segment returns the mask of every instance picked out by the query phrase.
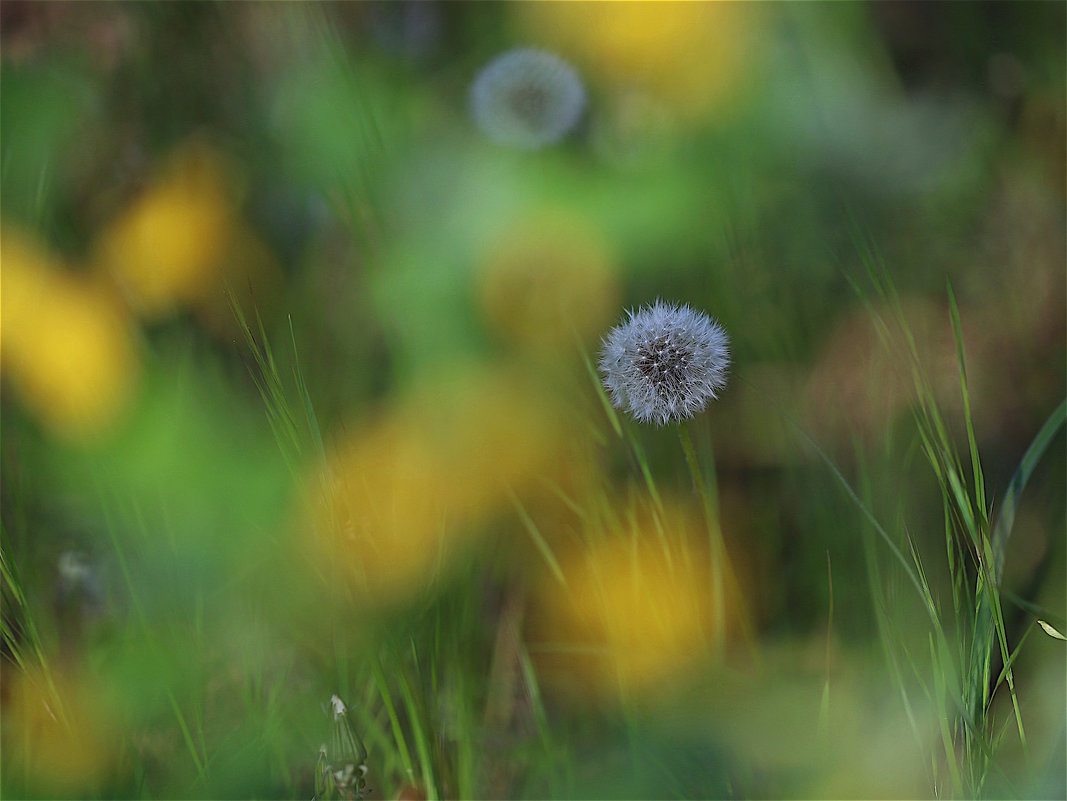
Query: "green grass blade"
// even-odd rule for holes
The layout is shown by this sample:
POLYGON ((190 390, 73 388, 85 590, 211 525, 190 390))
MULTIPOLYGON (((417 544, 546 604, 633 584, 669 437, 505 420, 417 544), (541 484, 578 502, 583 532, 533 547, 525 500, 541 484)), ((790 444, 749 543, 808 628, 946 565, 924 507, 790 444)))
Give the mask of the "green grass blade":
POLYGON ((373 668, 374 678, 382 701, 387 711, 395 742, 407 780, 412 781, 415 776, 414 766, 406 740, 386 678, 379 659, 375 658, 373 662, 373 668))
POLYGON ((321 458, 325 459, 325 450, 318 421, 301 367, 291 315, 288 319, 293 355, 293 370, 301 402, 303 406, 308 427, 313 442, 321 458))
MULTIPOLYGON (((411 727, 412 735, 420 764, 423 787, 429 801, 436 801, 442 797, 435 777, 430 742, 424 723, 423 709, 417 700, 411 684, 408 680, 404 670, 400 668, 395 674, 397 678, 408 721, 411 727)), ((412 650, 416 660, 416 674, 418 674, 417 659, 414 643, 412 640, 412 650)))
POLYGON ((623 438, 623 433, 618 416, 615 411, 603 388, 602 383, 587 353, 583 348, 582 353, 583 359, 587 372, 592 381, 602 405, 614 431, 619 438, 623 438))
POLYGON ((1054 437, 1067 419, 1067 398, 1052 413, 1039 431, 1025 453, 1008 487, 993 532, 993 553, 996 567, 995 574, 998 581, 1002 574, 1006 551, 1020 497, 1032 473, 1054 437))
POLYGON ((910 562, 873 514, 858 496, 855 491, 828 454, 795 422, 791 421, 802 437, 816 452, 853 503, 857 506, 861 513, 888 548, 923 601, 928 615, 938 632, 943 630, 931 597, 919 579, 910 562))
MULTIPOLYGON (((27 641, 41 671, 51 700, 62 718, 66 719, 65 710, 54 680, 53 674, 44 652, 42 641, 33 616, 30 612, 21 583, 16 565, 8 560, 3 544, 4 528, 0 522, 0 572, 5 590, 10 593, 15 607, 21 614, 22 624, 20 631, 27 641)), ((10 628, 6 615, 2 626, 3 634, 2 638, 14 660, 25 673, 30 667, 21 643, 14 629, 10 628)))
POLYGON ((706 482, 693 445, 688 423, 683 420, 678 426, 678 433, 690 472, 694 490, 701 498, 710 549, 711 582, 713 613, 714 641, 717 651, 722 648, 725 636, 725 589, 724 585, 725 565, 725 547, 723 542, 717 504, 718 500, 714 483, 714 477, 710 484, 706 482))
POLYGON ((1032 621, 1014 649, 1011 653, 1009 658, 1002 669, 997 679, 994 683, 994 687, 999 687, 1005 680, 1009 671, 1011 670, 1023 646, 1033 630, 1035 623, 1039 623, 1042 621, 1032 621))
POLYGON ((513 492, 509 488, 508 495, 521 521, 548 565, 555 578, 561 583, 565 587, 567 583, 561 568, 551 548, 532 519, 513 492))
POLYGON ((932 664, 936 667, 933 672, 935 693, 938 707, 938 720, 942 743, 955 792, 959 796, 963 786, 962 776, 958 765, 954 740, 950 730, 948 718, 948 705, 946 701, 946 688, 941 670, 937 669, 938 663, 938 653, 931 633, 929 640, 932 664))
POLYGON ((957 302, 950 282, 946 282, 950 309, 950 314, 958 358, 964 416, 972 465, 975 495, 983 521, 986 516, 986 497, 983 473, 976 441, 967 380, 965 347, 957 302))
POLYGON ((199 779, 203 779, 205 775, 205 769, 204 764, 199 754, 184 716, 173 693, 168 689, 167 696, 178 723, 183 739, 196 767, 199 779))
POLYGON ((285 390, 260 315, 255 311, 259 337, 252 329, 233 290, 228 286, 226 290, 230 306, 257 368, 258 374, 249 366, 250 373, 263 401, 266 414, 277 443, 291 470, 301 450, 301 439, 295 417, 287 400, 285 390))

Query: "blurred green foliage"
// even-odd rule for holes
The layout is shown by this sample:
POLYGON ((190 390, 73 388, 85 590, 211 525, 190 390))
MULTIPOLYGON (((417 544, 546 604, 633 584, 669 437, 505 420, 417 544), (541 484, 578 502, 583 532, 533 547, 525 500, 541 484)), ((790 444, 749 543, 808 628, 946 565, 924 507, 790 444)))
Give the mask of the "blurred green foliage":
MULTIPOLYGON (((415 797, 1064 796, 1064 647, 1034 623, 1065 630, 1065 465, 1062 429, 1037 465, 1018 504, 999 594, 1026 743, 1021 742, 1006 689, 982 709, 983 732, 942 736, 939 720, 964 718, 946 699, 965 681, 936 650, 922 599, 816 447, 909 559, 913 552, 950 634, 971 632, 980 609, 953 607, 979 580, 981 559, 945 557, 951 495, 923 455, 922 408, 935 403, 965 467, 971 422, 984 473, 985 498, 963 469, 968 496, 995 521, 1025 450, 1067 393, 1065 6, 1053 3, 644 4, 306 3, 39 3, 3 2, 0 138, 4 256, 0 514, 3 534, 2 793, 15 797, 340 797, 415 797), (675 430, 611 424, 584 363, 624 310, 660 297, 707 310, 730 332, 735 367, 725 396, 691 424, 734 579, 726 651, 624 703, 600 686, 573 697, 551 675, 585 676, 540 626, 542 606, 566 596, 546 559, 609 537, 646 536, 675 508, 701 516, 675 430), (588 94, 584 118, 560 143, 532 152, 492 144, 470 119, 468 85, 491 58, 518 45, 548 48, 577 68, 588 94), (56 426, 73 375, 90 382, 128 369, 129 396, 75 426, 56 426), (384 532, 400 538, 376 558, 415 583, 369 595, 354 588, 351 556, 384 532), (318 756, 340 725, 329 703, 335 693, 347 706, 346 724, 365 745, 366 784, 322 779, 353 754, 318 756), (947 754, 974 738, 990 747, 979 778, 953 779, 947 754), (927 385, 917 396, 903 339, 879 340, 876 322, 891 320, 913 339, 927 385), (177 193, 166 169, 226 185, 205 219, 195 180, 177 193), (955 289, 971 407, 965 414, 946 282, 955 289), (147 236, 131 266, 101 244, 147 236), (137 300, 144 283, 171 297, 152 315, 137 300), (46 314, 57 285, 70 295, 69 312, 46 314), (151 256, 168 247, 174 287, 151 256), (522 396, 510 421, 500 400, 522 396)), ((572 619, 575 631, 608 623, 572 619)))

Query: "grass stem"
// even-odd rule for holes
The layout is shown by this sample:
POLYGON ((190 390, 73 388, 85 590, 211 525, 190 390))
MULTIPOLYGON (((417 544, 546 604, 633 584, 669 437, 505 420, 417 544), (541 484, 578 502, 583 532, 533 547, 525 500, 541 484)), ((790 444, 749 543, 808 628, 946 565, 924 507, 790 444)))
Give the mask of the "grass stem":
POLYGON ((709 540, 712 593, 713 638, 716 654, 720 656, 725 642, 725 616, 724 567, 725 551, 718 514, 717 501, 706 483, 695 451, 687 422, 683 420, 678 427, 679 436, 696 493, 701 498, 709 540))

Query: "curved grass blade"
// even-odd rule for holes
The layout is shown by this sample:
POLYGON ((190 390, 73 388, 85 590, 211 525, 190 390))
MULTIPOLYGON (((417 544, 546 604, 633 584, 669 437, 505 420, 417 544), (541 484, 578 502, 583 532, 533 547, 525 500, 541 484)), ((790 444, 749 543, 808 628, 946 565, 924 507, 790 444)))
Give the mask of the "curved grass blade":
POLYGON ((966 369, 966 354, 958 305, 950 282, 946 281, 946 285, 949 302, 950 316, 959 364, 959 369, 964 416, 973 472, 974 492, 978 510, 985 524, 986 508, 986 499, 984 478, 975 436, 966 369))
POLYGON ((1036 466, 1054 437, 1067 419, 1067 400, 1066 398, 1048 418, 1026 451, 1010 483, 993 531, 993 550, 995 562, 995 573, 998 583, 1002 573, 1006 552, 1007 542, 1010 536, 1020 496, 1036 466))

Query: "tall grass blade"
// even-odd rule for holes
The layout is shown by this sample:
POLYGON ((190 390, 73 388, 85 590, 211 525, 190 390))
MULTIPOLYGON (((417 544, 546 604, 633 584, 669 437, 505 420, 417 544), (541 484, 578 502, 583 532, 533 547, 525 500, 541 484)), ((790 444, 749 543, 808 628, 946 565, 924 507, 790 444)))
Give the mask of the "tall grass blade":
POLYGON ((167 695, 169 702, 177 720, 183 739, 197 770, 198 778, 202 780, 205 776, 205 767, 204 762, 198 752, 187 723, 183 714, 172 691, 168 690, 167 695))
POLYGON ((679 436, 690 472, 694 489, 701 498, 710 548, 714 638, 717 649, 722 647, 725 636, 725 589, 724 584, 726 556, 718 514, 716 488, 706 482, 695 451, 687 421, 682 421, 678 426, 679 436))
MULTIPOLYGON (((0 522, 0 576, 5 596, 9 594, 14 604, 4 612, 17 610, 21 617, 21 625, 17 631, 11 626, 6 614, 2 619, 2 641, 17 664, 24 672, 28 672, 30 668, 28 657, 23 646, 23 637, 27 642, 30 650, 43 675, 50 699, 59 715, 65 719, 64 708, 48 661, 45 655, 40 634, 28 607, 27 600, 20 581, 16 565, 9 561, 3 545, 4 528, 0 522)), ((9 603, 8 598, 4 597, 5 607, 9 603)))
POLYGON ((614 431, 619 438, 623 438, 623 433, 620 422, 615 410, 605 392, 599 376, 596 371, 588 354, 584 349, 581 349, 584 365, 597 393, 599 399, 607 417, 614 431))
MULTIPOLYGON (((411 684, 403 669, 396 671, 401 696, 411 728, 415 747, 420 762, 423 787, 429 801, 437 801, 441 796, 434 773, 430 742, 424 723, 423 705, 419 704, 411 684)), ((415 672, 417 677, 419 672, 414 642, 412 640, 412 648, 415 661, 415 672)))
POLYGON ((567 583, 562 570, 550 546, 544 538, 536 525, 514 493, 509 488, 508 495, 521 521, 548 565, 552 573, 562 586, 566 586, 567 583))
POLYGON ((955 794, 959 796, 963 787, 963 781, 958 762, 953 738, 950 730, 948 718, 947 690, 941 670, 937 670, 938 662, 938 653, 931 633, 929 640, 932 664, 936 667, 933 671, 935 694, 938 705, 938 722, 944 751, 955 794))
POLYGON ((410 753, 389 687, 380 660, 376 657, 373 661, 373 672, 376 685, 382 701, 386 709, 392 730, 395 743, 407 781, 413 781, 415 777, 414 765, 410 753))
POLYGON ((283 382, 277 368, 272 350, 261 319, 257 311, 258 337, 251 327, 232 288, 227 287, 226 291, 230 306, 254 361, 258 373, 249 366, 249 371, 264 403, 265 412, 279 448, 291 472, 296 472, 296 463, 302 448, 296 418, 287 400, 283 382))
POLYGON ((980 513, 985 519, 986 501, 984 478, 975 436, 967 379, 965 348, 958 306, 950 282, 946 282, 951 320, 958 358, 964 416, 972 465, 976 501, 980 513))
POLYGON ((300 363, 299 354, 291 314, 288 319, 291 342, 293 350, 293 371, 299 397, 303 407, 308 428, 310 435, 320 457, 325 460, 325 450, 318 421, 300 363))
POLYGON ((886 545, 923 601, 927 613, 938 632, 942 632, 942 627, 932 598, 928 590, 919 579, 914 569, 908 559, 868 508, 858 496, 855 491, 828 454, 796 423, 790 420, 801 436, 816 452, 850 499, 886 545))
POLYGON ((994 527, 993 536, 993 551, 996 569, 995 573, 998 583, 1002 574, 1008 540, 1010 536, 1020 496, 1034 470, 1050 443, 1067 419, 1067 398, 1052 412, 1025 453, 1009 485, 994 527))

